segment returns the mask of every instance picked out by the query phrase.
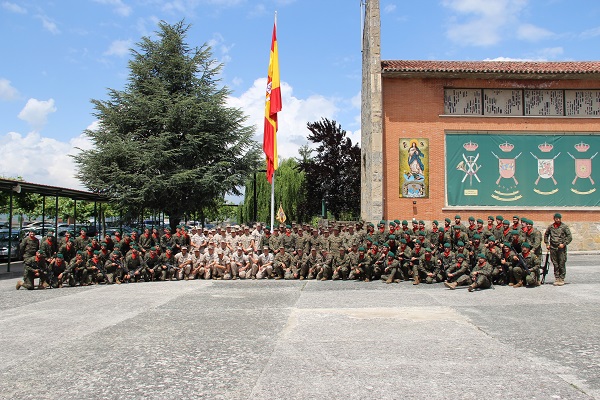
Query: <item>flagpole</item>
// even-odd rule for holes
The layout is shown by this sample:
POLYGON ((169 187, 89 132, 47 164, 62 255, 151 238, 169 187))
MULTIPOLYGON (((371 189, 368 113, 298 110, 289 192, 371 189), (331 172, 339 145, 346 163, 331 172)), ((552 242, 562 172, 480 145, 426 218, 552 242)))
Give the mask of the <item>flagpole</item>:
POLYGON ((274 201, 275 197, 274 197, 275 177, 275 172, 273 172, 271 188, 271 220, 270 218, 271 225, 271 229, 273 232, 274 228, 274 208, 275 204, 274 201))

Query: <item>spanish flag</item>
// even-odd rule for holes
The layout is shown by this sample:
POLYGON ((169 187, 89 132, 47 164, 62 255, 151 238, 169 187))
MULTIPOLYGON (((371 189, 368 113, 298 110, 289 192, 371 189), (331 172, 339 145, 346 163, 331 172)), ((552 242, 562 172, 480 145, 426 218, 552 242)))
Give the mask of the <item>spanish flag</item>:
POLYGON ((277 114, 282 108, 278 55, 278 48, 276 36, 276 22, 273 28, 270 56, 266 94, 263 150, 266 156, 267 170, 266 176, 269 183, 272 183, 273 172, 278 169, 277 140, 276 136, 278 128, 277 118, 277 114))

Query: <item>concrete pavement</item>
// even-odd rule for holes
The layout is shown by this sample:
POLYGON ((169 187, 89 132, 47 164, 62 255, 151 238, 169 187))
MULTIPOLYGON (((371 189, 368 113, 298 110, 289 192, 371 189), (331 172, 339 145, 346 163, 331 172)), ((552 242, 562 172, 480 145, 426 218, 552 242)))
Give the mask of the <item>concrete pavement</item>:
POLYGON ((93 399, 97 398, 148 399, 424 399, 488 398, 541 399, 600 399, 600 265, 596 256, 570 255, 566 285, 558 288, 548 284, 534 289, 503 287, 472 293, 462 290, 449 291, 442 284, 413 286, 409 282, 387 285, 381 282, 251 281, 185 281, 68 288, 39 291, 14 290, 16 279, 0 279, 0 399, 93 399))

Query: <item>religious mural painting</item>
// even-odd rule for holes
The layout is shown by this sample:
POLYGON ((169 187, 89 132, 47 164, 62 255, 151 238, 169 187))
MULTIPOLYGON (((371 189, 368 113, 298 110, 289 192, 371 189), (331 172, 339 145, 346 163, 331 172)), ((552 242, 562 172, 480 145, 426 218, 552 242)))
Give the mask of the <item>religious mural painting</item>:
POLYGON ((399 197, 414 198, 425 198, 429 196, 429 139, 404 138, 400 139, 399 148, 399 197))
POLYGON ((504 134, 446 132, 446 198, 449 206, 600 206, 600 197, 592 194, 596 192, 596 182, 593 176, 593 163, 600 147, 600 134, 514 134, 504 134))

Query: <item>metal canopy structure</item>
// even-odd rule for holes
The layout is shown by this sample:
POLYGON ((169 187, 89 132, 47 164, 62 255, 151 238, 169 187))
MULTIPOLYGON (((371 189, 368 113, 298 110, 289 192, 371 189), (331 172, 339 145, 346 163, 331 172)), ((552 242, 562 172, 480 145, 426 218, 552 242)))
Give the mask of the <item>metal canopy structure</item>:
POLYGON ((109 202, 107 196, 99 194, 72 189, 45 185, 7 179, 0 179, 0 190, 3 191, 20 193, 21 192, 39 194, 45 196, 51 196, 66 197, 75 200, 80 200, 98 202, 109 202))
MULTIPOLYGON (((42 222, 45 218, 45 211, 46 197, 55 197, 56 213, 54 221, 55 227, 55 232, 57 232, 58 218, 58 201, 59 197, 69 198, 74 200, 74 209, 75 227, 76 225, 76 204, 78 200, 85 201, 94 202, 94 212, 96 222, 97 220, 97 203, 104 203, 109 201, 109 198, 105 195, 66 188, 58 187, 8 179, 0 179, 0 191, 4 191, 8 192, 10 197, 9 216, 9 238, 12 237, 13 199, 13 193, 29 193, 43 195, 42 212, 42 222)), ((10 272, 11 256, 11 244, 9 240, 8 251, 7 272, 10 272)), ((46 229, 42 226, 42 235, 46 229)))

